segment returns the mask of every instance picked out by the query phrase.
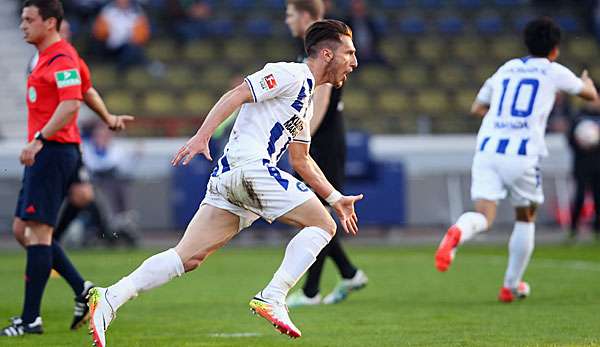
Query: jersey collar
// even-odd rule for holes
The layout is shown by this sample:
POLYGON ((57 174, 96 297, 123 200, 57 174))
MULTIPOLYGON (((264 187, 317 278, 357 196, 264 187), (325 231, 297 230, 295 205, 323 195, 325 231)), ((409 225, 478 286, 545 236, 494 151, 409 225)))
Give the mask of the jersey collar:
POLYGON ((64 46, 65 42, 63 39, 60 39, 60 40, 52 44, 45 49, 41 52, 40 51, 40 56, 50 54, 58 50, 64 46))

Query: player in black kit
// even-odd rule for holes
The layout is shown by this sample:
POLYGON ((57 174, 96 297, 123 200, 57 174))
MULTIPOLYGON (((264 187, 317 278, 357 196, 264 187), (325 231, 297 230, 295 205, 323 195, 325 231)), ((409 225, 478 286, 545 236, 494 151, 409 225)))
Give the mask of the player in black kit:
MULTIPOLYGON (((337 190, 341 190, 344 182, 345 174, 346 146, 344 121, 342 115, 343 104, 341 100, 342 88, 337 89, 328 84, 317 88, 313 97, 314 107, 314 115, 310 123, 311 138, 310 154, 328 179, 337 190)), ((337 234, 321 252, 312 266, 308 269, 306 281, 302 289, 290 295, 287 301, 288 306, 293 307, 306 305, 329 304, 337 303, 344 300, 350 292, 363 288, 367 283, 368 279, 365 274, 351 263, 342 247, 337 234), (331 257, 338 269, 342 278, 331 293, 323 297, 319 292, 321 273, 327 256, 331 257)), ((287 0, 286 23, 290 29, 293 36, 302 39, 307 28, 314 22, 323 18, 324 8, 322 0, 287 0)), ((303 46, 302 51, 297 60, 301 62, 307 57, 303 46)))

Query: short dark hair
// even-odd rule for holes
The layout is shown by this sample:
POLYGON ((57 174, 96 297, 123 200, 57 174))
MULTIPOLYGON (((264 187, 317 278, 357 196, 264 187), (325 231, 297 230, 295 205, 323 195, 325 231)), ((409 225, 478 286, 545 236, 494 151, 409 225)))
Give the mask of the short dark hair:
POLYGON ((349 26, 342 22, 337 20, 328 19, 326 20, 321 20, 314 23, 307 29, 305 37, 305 50, 308 56, 314 56, 318 51, 321 43, 333 43, 337 44, 341 43, 341 36, 347 36, 352 38, 352 31, 349 26))
POLYGON ((293 5, 297 10, 301 11, 308 12, 312 19, 319 19, 324 17, 325 8, 322 0, 287 0, 287 5, 293 5))
POLYGON ((524 37, 525 43, 530 54, 537 57, 547 57, 552 50, 559 45, 561 37, 561 31, 558 25, 549 17, 541 17, 531 21, 526 26, 524 32, 524 37))
POLYGON ((43 20, 46 20, 50 18, 56 18, 56 28, 58 32, 64 17, 64 12, 62 4, 60 0, 24 0, 23 3, 22 8, 33 6, 38 8, 39 13, 43 20))

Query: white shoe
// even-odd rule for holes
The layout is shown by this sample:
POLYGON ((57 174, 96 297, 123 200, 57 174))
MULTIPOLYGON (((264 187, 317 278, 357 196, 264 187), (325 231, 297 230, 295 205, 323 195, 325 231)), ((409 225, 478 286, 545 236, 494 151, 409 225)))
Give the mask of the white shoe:
POLYGON ((262 296, 262 292, 260 292, 249 302, 249 306, 254 313, 259 315, 271 323, 280 333, 288 335, 291 338, 297 338, 301 337, 301 331, 294 325, 289 316, 287 306, 284 304, 276 302, 262 296))
POLYGON ((95 287, 89 291, 88 303, 90 310, 90 316, 91 316, 89 324, 91 335, 92 333, 93 342, 96 347, 106 347, 106 339, 105 334, 108 327, 112 320, 116 317, 116 313, 113 309, 107 298, 107 288, 95 287))
POLYGON ((287 299, 286 302, 288 306, 294 308, 294 307, 307 306, 318 305, 322 303, 322 298, 320 294, 318 294, 313 297, 309 297, 304 294, 303 290, 298 290, 290 295, 287 299))
POLYGON ((354 291, 360 290, 366 286, 368 282, 368 278, 362 270, 357 270, 357 271, 354 277, 350 279, 344 279, 339 282, 331 293, 326 296, 323 300, 323 304, 333 304, 338 303, 346 299, 349 294, 354 291))

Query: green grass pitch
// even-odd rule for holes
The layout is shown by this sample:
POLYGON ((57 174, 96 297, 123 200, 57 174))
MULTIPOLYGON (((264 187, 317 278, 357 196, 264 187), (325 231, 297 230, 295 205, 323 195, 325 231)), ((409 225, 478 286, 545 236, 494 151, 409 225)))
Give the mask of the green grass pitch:
MULTIPOLYGON (((227 248, 218 252, 196 271, 139 297, 123 307, 108 331, 108 346, 589 346, 600 345, 600 246, 583 245, 575 247, 538 246, 526 276, 532 288, 532 296, 521 302, 502 304, 496 301, 506 262, 506 246, 467 246, 460 250, 456 261, 448 273, 438 274, 433 267, 433 247, 350 247, 352 259, 369 275, 370 283, 365 289, 352 295, 346 302, 337 305, 300 308, 291 311, 291 317, 303 333, 303 337, 294 341, 280 335, 264 321, 251 315, 247 305, 250 298, 268 282, 282 257, 284 246, 277 248, 227 248)), ((74 299, 64 280, 56 278, 49 281, 43 303, 44 335, 0 339, 0 346, 89 346, 92 342, 85 329, 75 332, 68 331, 74 299)), ((111 284, 132 270, 153 250, 138 251, 90 251, 70 252, 74 261, 88 278, 101 285, 111 284)), ((0 255, 0 318, 7 318, 20 312, 22 302, 24 258, 23 251, 3 251, 0 255)), ((328 262, 323 281, 324 294, 333 287, 337 278, 332 264, 328 262)))

